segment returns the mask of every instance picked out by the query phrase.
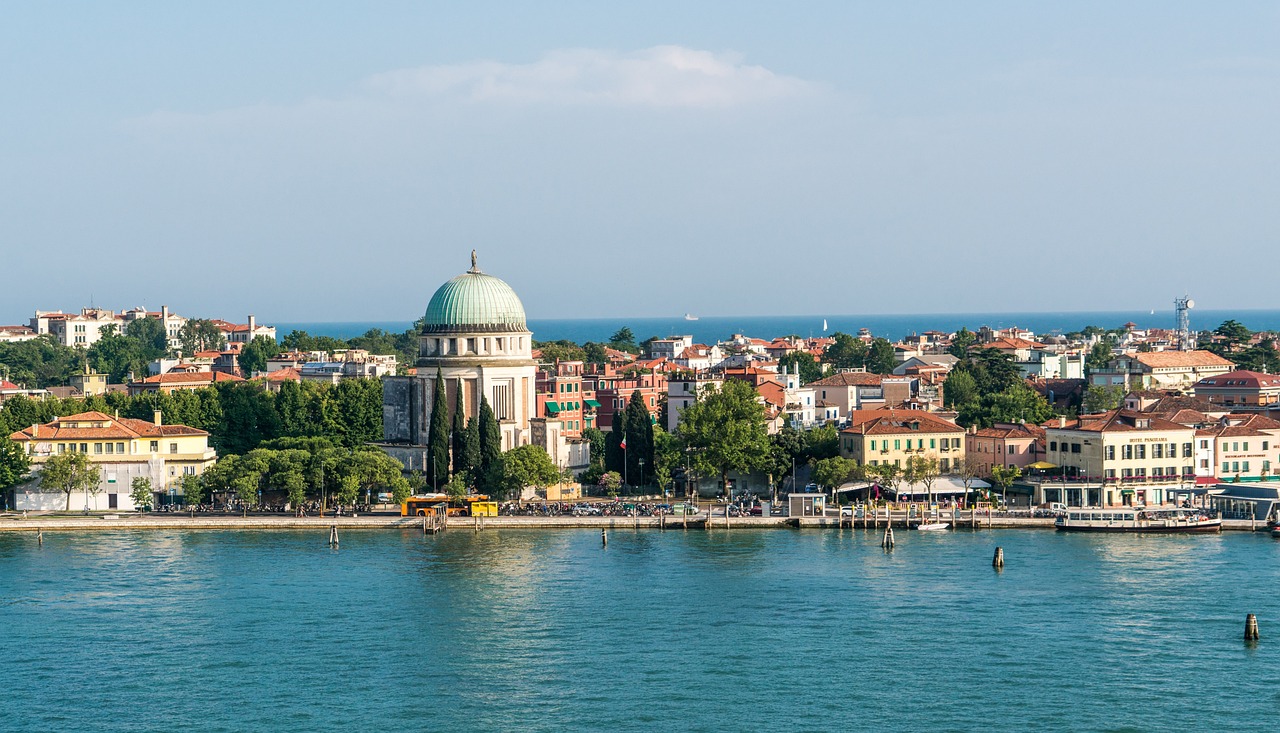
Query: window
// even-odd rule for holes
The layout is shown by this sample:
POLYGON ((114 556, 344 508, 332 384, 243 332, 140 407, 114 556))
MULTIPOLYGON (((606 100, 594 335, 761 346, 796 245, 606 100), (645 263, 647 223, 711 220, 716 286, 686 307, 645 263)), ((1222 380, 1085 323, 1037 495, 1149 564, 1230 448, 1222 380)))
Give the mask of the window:
POLYGON ((178 453, 178 443, 174 442, 170 444, 169 450, 170 454, 174 454, 178 453))
POLYGON ((59 454, 63 454, 65 450, 66 444, 60 443, 57 446, 57 453, 59 454))
POLYGON ((1113 479, 1116 477, 1116 473, 1115 469, 1106 469, 1104 473, 1107 479, 1113 479))
POLYGON ((115 444, 109 442, 105 444, 106 452, 108 454, 114 453, 115 444))
POLYGON ((1135 477, 1139 478, 1144 479, 1146 478, 1147 472, 1146 468, 1138 468, 1135 473, 1135 477))
POLYGON ((1131 460, 1134 456, 1133 449, 1133 445, 1126 445, 1122 447, 1122 456, 1124 460, 1131 460))
POLYGON ((1163 458, 1164 448, 1164 444, 1156 444, 1152 446, 1152 458, 1163 458))
POLYGON ((159 441, 153 441, 150 441, 149 450, 154 453, 159 451, 159 441))
POLYGON ((1104 450, 1104 454, 1105 460, 1115 460, 1115 446, 1106 446, 1104 450))
POLYGON ((1230 465, 1228 461, 1224 461, 1222 465, 1222 472, 1225 474, 1230 472, 1230 465))
POLYGON ((1246 452, 1249 450, 1249 443, 1245 440, 1242 444, 1242 450, 1246 452))
POLYGON ((1146 459, 1146 444, 1138 444, 1136 454, 1137 459, 1141 460, 1146 459))
POLYGON ((929 447, 932 449, 936 447, 936 440, 931 438, 930 440, 929 438, 929 447))
POLYGON ((876 444, 876 439, 875 441, 874 439, 870 441, 870 450, 875 451, 877 447, 876 444))
MULTIPOLYGON (((1189 458, 1193 456, 1192 443, 1188 442, 1183 444, 1183 458, 1189 458)), ((1202 441, 1202 447, 1208 449, 1208 441, 1202 441)))
MULTIPOLYGON (((901 446, 901 441, 895 438, 894 443, 894 448, 895 450, 899 450, 901 446)), ((897 461, 895 461, 896 465, 897 461)))
POLYGON ((1209 447, 1208 444, 1208 440, 1201 440, 1200 443, 1200 448, 1202 449, 1206 449, 1209 447))
POLYGON ((1055 441, 1050 441, 1049 446, 1049 451, 1056 451, 1057 449, 1057 442, 1055 441))
POLYGON ((1013 455, 1015 452, 1015 446, 1011 445, 1010 444, 1007 448, 1007 450, 1008 454, 1013 455))
POLYGON ((1133 470, 1129 468, 1123 468, 1122 471, 1122 478, 1131 478, 1133 475, 1133 470))
POLYGON ((118 442, 116 445, 116 452, 120 454, 125 453, 125 444, 122 442, 118 442))
POLYGON ((906 439, 906 450, 910 451, 912 448, 912 439, 906 439))
POLYGON ((1263 442, 1262 440, 1262 450, 1264 451, 1269 450, 1269 441, 1264 440, 1263 442))
POLYGON ((1071 443, 1071 453, 1076 454, 1081 453, 1081 445, 1078 443, 1071 443))
POLYGON ((1241 470, 1246 473, 1248 473, 1250 469, 1249 466, 1249 461, 1243 461, 1241 470))
POLYGON ((956 449, 960 448, 960 438, 956 438, 952 440, 952 447, 956 449))
POLYGON ((94 444, 94 454, 103 454, 103 444, 99 442, 94 444))
POLYGON ((1233 441, 1232 444, 1232 448, 1233 452, 1235 451, 1239 451, 1239 442, 1237 441, 1233 441))
POLYGON ((81 443, 79 449, 80 453, 87 453, 88 451, 88 444, 86 443, 81 443))

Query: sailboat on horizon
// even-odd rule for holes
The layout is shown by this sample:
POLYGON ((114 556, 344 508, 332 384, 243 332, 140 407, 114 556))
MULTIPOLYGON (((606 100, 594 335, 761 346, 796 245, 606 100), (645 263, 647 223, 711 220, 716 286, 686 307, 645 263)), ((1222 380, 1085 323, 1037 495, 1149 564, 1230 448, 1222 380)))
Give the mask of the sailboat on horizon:
POLYGON ((823 319, 822 327, 822 331, 825 333, 828 329, 828 324, 827 319, 823 319))

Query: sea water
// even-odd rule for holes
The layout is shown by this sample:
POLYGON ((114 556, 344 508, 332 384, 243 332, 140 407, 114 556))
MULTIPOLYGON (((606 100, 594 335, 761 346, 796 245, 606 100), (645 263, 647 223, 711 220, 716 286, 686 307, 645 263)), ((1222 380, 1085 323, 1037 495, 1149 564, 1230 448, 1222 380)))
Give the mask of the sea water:
POLYGON ((192 531, 46 533, 41 546, 30 533, 0 533, 1 731, 385 731, 1090 730, 1240 730, 1265 728, 1280 708, 1280 545, 1264 534, 1229 533, 1218 536, 1085 536, 1033 530, 898 532, 896 549, 883 551, 875 530, 611 531, 606 547, 595 530, 451 531, 431 538, 409 531, 346 531, 337 550, 327 547, 327 527, 313 531, 250 532, 192 531), (1254 646, 1241 641, 1246 612, 1258 615, 1263 639, 1254 646), (990 566, 997 545, 1006 553, 1002 573, 990 566))
MULTIPOLYGON (((1168 309, 1153 311, 902 314, 856 315, 822 314, 803 316, 708 316, 689 322, 678 315, 666 318, 632 317, 578 319, 542 319, 531 316, 528 325, 535 339, 548 341, 565 339, 578 343, 589 341, 606 342, 620 327, 630 328, 638 342, 651 336, 692 335, 696 342, 711 344, 737 334, 769 339, 793 334, 805 337, 829 335, 837 331, 855 334, 865 327, 875 336, 894 340, 931 330, 954 332, 964 327, 974 332, 983 326, 994 328, 1020 327, 1041 334, 1065 333, 1079 330, 1091 325, 1109 329, 1119 328, 1131 320, 1141 328, 1176 328, 1174 313, 1168 309)), ((281 339, 292 330, 304 330, 311 334, 347 338, 361 335, 374 327, 397 334, 412 326, 411 318, 403 321, 289 323, 275 324, 281 339)), ((1280 310, 1206 310, 1191 312, 1191 327, 1197 330, 1211 330, 1230 318, 1239 321, 1252 330, 1280 330, 1280 310)))

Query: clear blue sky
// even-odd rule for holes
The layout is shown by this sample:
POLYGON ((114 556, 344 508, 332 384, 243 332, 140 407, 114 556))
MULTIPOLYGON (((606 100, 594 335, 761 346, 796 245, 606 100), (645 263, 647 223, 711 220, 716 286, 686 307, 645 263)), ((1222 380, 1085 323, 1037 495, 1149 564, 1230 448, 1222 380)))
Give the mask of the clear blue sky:
POLYGON ((24 321, 33 308, 168 306, 185 315, 257 315, 265 321, 410 319, 420 314, 437 284, 465 269, 474 246, 485 269, 511 282, 534 318, 628 315, 1163 309, 1186 290, 1205 308, 1271 308, 1280 220, 1280 8, 1274 3, 854 3, 563 3, 88 2, 8 4, 0 13, 0 275, 0 323, 24 321))

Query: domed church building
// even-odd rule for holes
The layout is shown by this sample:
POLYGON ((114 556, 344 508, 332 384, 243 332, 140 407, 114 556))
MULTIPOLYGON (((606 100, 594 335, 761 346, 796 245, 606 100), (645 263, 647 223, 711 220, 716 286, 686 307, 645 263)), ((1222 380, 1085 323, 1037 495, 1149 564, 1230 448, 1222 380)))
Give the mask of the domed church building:
POLYGON ((575 465, 579 460, 565 460, 571 452, 564 448, 558 422, 536 418, 536 362, 532 356, 532 341, 522 303, 509 284, 480 270, 473 250, 470 269, 440 286, 429 301, 419 339, 419 356, 415 376, 384 378, 383 418, 385 449, 403 462, 408 470, 428 470, 422 463, 426 454, 437 368, 444 382, 451 422, 454 409, 462 408, 467 418, 478 417, 482 398, 486 398, 500 425, 503 451, 531 443, 542 445, 559 465, 575 465))

